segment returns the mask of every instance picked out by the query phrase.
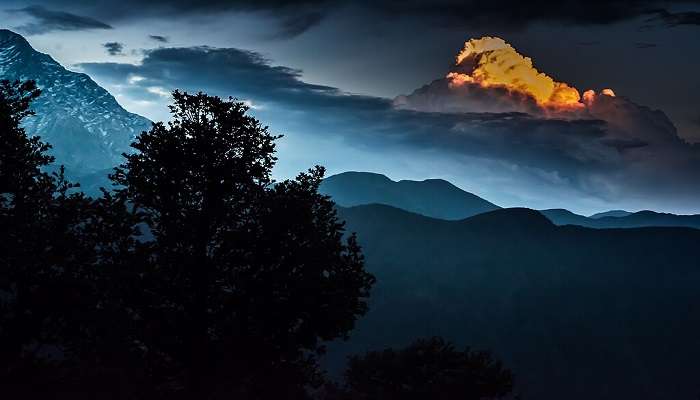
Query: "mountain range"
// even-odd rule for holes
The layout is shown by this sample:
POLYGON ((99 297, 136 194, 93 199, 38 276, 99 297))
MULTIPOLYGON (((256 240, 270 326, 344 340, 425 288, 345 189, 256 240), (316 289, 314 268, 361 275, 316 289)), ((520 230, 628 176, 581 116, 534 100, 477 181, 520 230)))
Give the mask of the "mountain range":
POLYGON ((628 211, 622 210, 610 210, 608 211, 602 212, 591 215, 588 217, 594 219, 606 217, 624 217, 629 215, 633 213, 628 211))
POLYGON ((130 144, 141 131, 150 129, 151 121, 141 116, 129 112, 120 106, 114 97, 85 74, 69 71, 48 55, 34 50, 24 37, 11 31, 2 29, 0 33, 0 79, 17 80, 34 79, 43 94, 31 105, 36 115, 26 119, 23 124, 29 134, 40 136, 54 147, 50 152, 55 156, 57 164, 64 164, 70 176, 76 178, 101 175, 122 161, 121 153, 130 151, 130 144))
POLYGON ((357 232, 369 270, 378 278, 370 300, 370 313, 360 320, 349 341, 331 344, 325 363, 332 374, 340 374, 346 355, 406 344, 416 337, 442 335, 459 344, 491 349, 515 371, 521 397, 544 400, 566 398, 576 400, 633 398, 638 399, 693 398, 700 390, 692 372, 700 356, 700 312, 698 248, 700 216, 614 210, 586 217, 563 209, 502 208, 442 180, 396 181, 375 173, 348 172, 326 178, 320 189, 339 203, 338 213, 347 223, 348 232, 357 232))
POLYGON ((594 228, 626 228, 649 227, 688 227, 700 229, 700 215, 678 215, 667 213, 662 213, 646 210, 619 216, 613 216, 606 213, 595 214, 599 216, 585 217, 563 209, 550 209, 539 211, 557 225, 576 225, 594 228))
POLYGON ((668 228, 594 229, 570 225, 557 226, 537 211, 526 209, 500 209, 456 221, 435 219, 385 205, 374 204, 338 209, 349 231, 357 233, 369 269, 378 279, 372 292, 369 313, 360 320, 349 341, 332 344, 325 364, 332 373, 338 373, 347 355, 406 344, 416 337, 441 335, 460 345, 493 350, 515 373, 522 398, 543 400, 638 399, 642 400, 695 398, 700 391, 696 374, 700 351, 700 277, 699 258, 700 229, 668 228))
POLYGON ((346 207, 373 203, 390 205, 402 209, 431 217, 451 220, 463 218, 501 208, 475 195, 462 190, 447 181, 439 179, 432 179, 421 181, 404 180, 396 182, 381 174, 362 172, 345 172, 325 179, 320 188, 321 193, 330 195, 338 205, 346 207))
MULTIPOLYGON (((444 180, 434 179, 419 181, 404 180, 396 182, 381 174, 365 172, 346 172, 326 178, 319 190, 332 197, 337 204, 343 207, 349 207, 372 204, 383 204, 437 219, 458 220, 502 208, 471 193, 467 192, 444 180)), ((565 209, 547 209, 538 211, 556 225, 575 225, 593 228, 628 228, 662 226, 689 227, 700 229, 700 215, 679 215, 649 211, 632 212, 616 210, 595 214, 588 217, 574 213, 565 209)))

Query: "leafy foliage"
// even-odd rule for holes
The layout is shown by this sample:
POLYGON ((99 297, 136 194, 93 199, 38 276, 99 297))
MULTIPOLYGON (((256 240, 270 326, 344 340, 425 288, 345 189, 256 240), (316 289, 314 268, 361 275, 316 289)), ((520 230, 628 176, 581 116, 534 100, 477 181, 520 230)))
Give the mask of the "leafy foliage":
POLYGON ((363 356, 355 356, 350 359, 346 377, 351 399, 401 399, 405 400, 420 399, 454 399, 477 400, 503 398, 511 393, 513 386, 513 374, 486 352, 475 352, 468 348, 462 351, 457 350, 452 344, 440 338, 418 340, 404 349, 398 350, 391 349, 369 352, 363 356))
POLYGON ((363 258, 354 235, 346 235, 330 198, 317 193, 325 170, 319 166, 293 180, 277 183, 271 180, 276 138, 239 103, 201 94, 174 93, 173 122, 156 124, 133 144, 136 150, 113 175, 115 190, 91 200, 64 179, 62 166, 55 175, 42 171, 54 161, 46 152, 51 148, 37 137, 28 138, 21 125, 33 113, 28 106, 40 94, 33 82, 0 82, 0 389, 5 394, 74 398, 139 398, 178 397, 307 398, 307 388, 322 382, 315 358, 323 352, 322 342, 347 335, 357 318, 365 313, 373 277, 364 270, 363 258))
POLYGON ((58 173, 50 174, 41 170, 54 160, 45 153, 51 147, 36 137, 28 137, 21 126, 22 120, 33 115, 29 105, 40 94, 34 82, 17 82, 1 81, 0 86, 0 236, 0 381, 5 393, 24 390, 26 386, 60 380, 61 373, 67 371, 75 360, 83 358, 96 307, 97 286, 91 269, 97 257, 88 232, 91 209, 90 200, 79 193, 70 193, 75 186, 65 180, 62 167, 58 173))
POLYGON ((273 184, 270 174, 275 162, 274 142, 277 138, 248 113, 245 104, 200 94, 192 95, 175 91, 172 123, 155 125, 132 145, 137 149, 115 173, 112 180, 121 187, 114 196, 133 206, 151 238, 139 288, 129 305, 142 323, 135 334, 159 385, 196 396, 239 391, 241 395, 302 397, 306 384, 319 382, 314 356, 323 350, 320 342, 344 336, 352 329, 355 319, 367 311, 366 300, 374 278, 364 271, 363 257, 353 235, 343 242, 343 224, 338 221, 332 201, 317 193, 324 172, 321 166, 299 175, 296 180, 273 184), (268 385, 273 376, 276 385, 268 385))

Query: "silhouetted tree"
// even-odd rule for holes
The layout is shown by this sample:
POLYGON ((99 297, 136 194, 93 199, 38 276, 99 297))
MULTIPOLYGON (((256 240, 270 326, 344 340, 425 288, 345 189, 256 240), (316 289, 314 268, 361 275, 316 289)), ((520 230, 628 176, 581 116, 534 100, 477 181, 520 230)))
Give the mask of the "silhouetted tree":
POLYGON ((137 150, 112 177, 118 189, 95 200, 83 196, 64 178, 62 166, 54 175, 45 172, 54 159, 46 153, 51 148, 37 137, 28 137, 20 123, 31 114, 30 103, 40 94, 34 83, 0 82, 0 391, 6 395, 61 398, 150 398, 180 394, 185 397, 304 398, 308 387, 320 382, 316 361, 325 341, 348 335, 356 318, 367 311, 366 301, 374 278, 364 270, 363 258, 353 234, 344 239, 343 223, 338 222, 332 201, 317 193, 324 171, 320 166, 289 181, 275 183, 270 179, 276 137, 249 115, 244 104, 199 94, 174 93, 173 123, 156 124, 133 145, 137 150))
POLYGON ((36 304, 43 294, 36 294, 48 287, 40 272, 48 273, 45 263, 36 256, 45 253, 46 238, 43 234, 43 228, 52 215, 53 197, 57 189, 55 178, 40 170, 53 160, 45 153, 50 147, 37 137, 28 138, 20 124, 24 118, 31 115, 30 104, 40 93, 33 82, 12 82, 0 81, 0 227, 2 235, 0 242, 0 309, 2 321, 0 325, 0 359, 4 379, 34 360, 33 354, 24 350, 33 343, 37 343, 42 335, 40 327, 43 323, 39 308, 48 304, 36 304))
POLYGON ((363 356, 355 356, 350 358, 346 375, 347 390, 342 392, 335 388, 331 392, 332 398, 360 400, 369 399, 400 400, 450 399, 479 400, 503 398, 511 393, 513 386, 513 374, 487 352, 475 352, 468 348, 463 351, 457 350, 454 345, 439 338, 431 338, 417 341, 404 349, 396 350, 391 349, 369 352, 363 356))
POLYGON ((65 180, 62 167, 57 173, 50 174, 42 170, 54 160, 46 152, 51 148, 38 137, 28 137, 21 125, 23 119, 32 115, 30 104, 40 93, 33 81, 21 82, 0 81, 0 383, 3 394, 45 389, 49 392, 69 379, 63 379, 84 355, 86 332, 92 330, 86 323, 96 310, 96 286, 88 271, 96 259, 93 243, 88 243, 85 233, 90 212, 90 200, 79 193, 69 193, 74 186, 65 180))
POLYGON ((172 122, 155 124, 132 145, 136 150, 111 178, 119 188, 110 202, 123 210, 128 205, 146 228, 145 245, 148 256, 143 258, 137 281, 131 283, 140 290, 114 297, 124 298, 136 322, 132 335, 147 363, 146 370, 165 392, 201 398, 235 395, 252 398, 304 398, 306 387, 319 382, 315 356, 323 350, 322 342, 344 336, 352 329, 355 319, 367 311, 366 301, 374 278, 364 270, 363 258, 353 235, 344 240, 343 224, 338 221, 332 201, 317 192, 324 171, 320 166, 292 180, 274 184, 271 178, 276 138, 259 121, 247 114, 248 108, 243 103, 200 94, 173 92, 172 122))

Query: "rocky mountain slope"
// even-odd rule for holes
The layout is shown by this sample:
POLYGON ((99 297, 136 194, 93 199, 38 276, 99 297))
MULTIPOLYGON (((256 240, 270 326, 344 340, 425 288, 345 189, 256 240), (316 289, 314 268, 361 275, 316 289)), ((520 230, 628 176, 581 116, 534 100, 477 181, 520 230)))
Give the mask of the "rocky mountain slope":
POLYGON ((114 97, 85 74, 69 71, 48 55, 34 50, 24 37, 9 30, 0 30, 0 79, 35 80, 43 93, 33 106, 36 115, 25 120, 25 127, 30 134, 41 136, 43 140, 53 145, 52 153, 56 158, 57 164, 64 164, 71 176, 75 178, 92 175, 113 167, 121 162, 121 154, 130 150, 129 145, 138 134, 150 128, 151 121, 143 117, 129 112, 120 106, 114 97))

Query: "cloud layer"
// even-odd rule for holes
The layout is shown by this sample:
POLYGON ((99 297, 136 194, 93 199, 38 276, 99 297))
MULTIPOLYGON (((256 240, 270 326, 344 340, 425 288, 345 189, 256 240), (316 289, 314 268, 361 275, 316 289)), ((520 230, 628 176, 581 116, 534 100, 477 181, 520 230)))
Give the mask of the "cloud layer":
POLYGON ((111 20, 124 19, 137 19, 145 16, 170 15, 212 14, 229 11, 262 13, 277 18, 280 24, 276 37, 292 37, 300 34, 320 23, 326 16, 351 8, 365 14, 386 17, 405 17, 419 19, 429 23, 466 27, 510 28, 515 29, 539 22, 562 24, 595 25, 610 24, 646 16, 658 23, 670 27, 682 24, 697 24, 697 13, 692 11, 672 12, 667 8, 697 4, 696 0, 593 0, 585 2, 570 0, 551 1, 543 0, 526 2, 515 0, 484 1, 470 0, 437 0, 428 2, 415 0, 404 1, 396 0, 351 1, 347 0, 204 0, 194 2, 189 0, 153 0, 146 2, 134 0, 111 1, 63 0, 37 0, 37 2, 53 7, 77 7, 93 11, 95 17, 111 20))
MULTIPOLYGON (((661 190, 669 198, 682 193, 689 205, 696 193, 700 194, 699 167, 700 155, 697 148, 679 138, 675 126, 663 112, 639 105, 623 97, 616 96, 612 89, 603 89, 600 94, 588 89, 581 97, 577 89, 557 81, 534 68, 532 60, 519 54, 508 44, 496 37, 467 41, 464 49, 458 56, 452 71, 445 78, 436 80, 406 96, 399 96, 393 101, 396 108, 435 113, 454 114, 480 112, 522 112, 544 119, 554 119, 568 121, 601 121, 604 134, 587 142, 587 146, 581 145, 585 152, 577 154, 585 159, 598 155, 617 162, 602 176, 593 178, 586 184, 588 190, 596 191, 596 185, 609 188, 612 195, 628 195, 651 196, 653 190, 661 190), (604 151, 600 146, 614 148, 614 155, 604 151)), ((560 138, 552 138, 554 144, 560 138)))
MULTIPOLYGON (((515 111, 544 116, 556 116, 569 118, 580 117, 589 117, 588 105, 594 103, 600 96, 592 90, 585 91, 582 96, 578 89, 566 83, 558 81, 535 68, 532 59, 519 53, 509 44, 499 37, 484 37, 479 39, 471 39, 465 42, 464 49, 458 54, 454 65, 444 79, 437 80, 408 96, 401 96, 395 100, 395 106, 419 111, 444 112, 476 111, 483 112, 510 112, 515 111)), ((614 90, 607 88, 601 91, 602 96, 615 97, 614 90)))
POLYGON ((60 11, 56 11, 48 9, 42 6, 31 6, 20 9, 10 10, 13 13, 17 13, 26 15, 34 19, 34 21, 20 26, 15 29, 28 34, 41 34, 56 31, 70 31, 96 29, 113 29, 110 25, 93 18, 60 11))
POLYGON ((700 12, 695 11, 673 12, 663 9, 659 9, 654 12, 655 15, 647 20, 650 26, 659 23, 667 27, 675 27, 683 25, 700 25, 700 12))
POLYGON ((700 212, 696 200, 700 194, 700 150, 679 139, 672 124, 664 114, 635 104, 619 96, 600 95, 587 99, 586 116, 554 117, 535 112, 539 106, 530 98, 522 95, 523 109, 507 110, 502 105, 512 104, 511 94, 499 87, 455 94, 444 78, 416 91, 428 106, 399 109, 388 99, 349 94, 332 87, 303 82, 300 70, 274 65, 258 53, 236 49, 195 47, 190 48, 164 48, 148 51, 141 64, 97 63, 79 65, 82 69, 123 96, 138 101, 167 102, 167 91, 177 88, 235 97, 249 102, 256 114, 275 129, 287 135, 283 158, 302 158, 344 168, 372 170, 404 164, 413 165, 426 175, 413 177, 447 177, 469 187, 482 186, 494 201, 500 201, 494 195, 528 201, 527 205, 567 207, 582 210, 591 204, 692 212, 700 212), (333 143, 318 153, 313 150, 321 143, 333 143))

